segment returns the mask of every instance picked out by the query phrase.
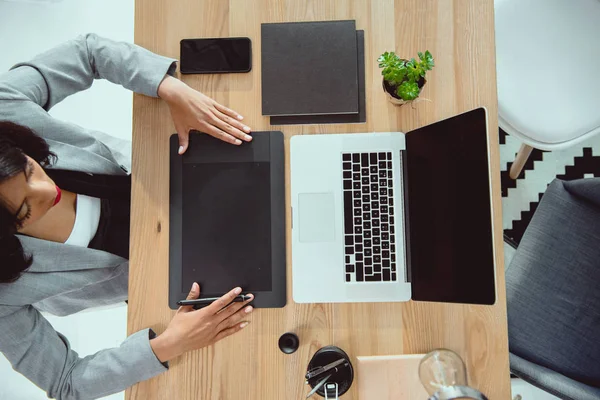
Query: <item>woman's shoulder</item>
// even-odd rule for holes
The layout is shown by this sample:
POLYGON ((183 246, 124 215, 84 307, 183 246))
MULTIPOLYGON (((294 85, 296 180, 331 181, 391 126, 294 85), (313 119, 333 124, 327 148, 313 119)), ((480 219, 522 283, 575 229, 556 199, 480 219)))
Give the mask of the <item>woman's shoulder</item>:
POLYGON ((71 271, 75 271, 80 272, 106 268, 111 268, 123 264, 126 260, 113 254, 98 250, 40 239, 22 235, 17 235, 25 251, 33 256, 33 262, 28 271, 38 273, 51 273, 58 272, 63 273, 71 271))

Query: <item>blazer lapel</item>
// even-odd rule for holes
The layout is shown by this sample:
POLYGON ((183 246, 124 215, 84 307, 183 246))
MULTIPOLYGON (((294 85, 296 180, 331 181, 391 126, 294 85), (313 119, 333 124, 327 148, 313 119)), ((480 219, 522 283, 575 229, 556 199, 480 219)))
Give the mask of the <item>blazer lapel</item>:
POLYGON ((121 200, 130 199, 131 191, 131 175, 113 175, 91 174, 78 171, 74 171, 55 169, 46 169, 48 176, 61 188, 74 193, 85 195, 92 197, 107 199, 119 199, 121 200))

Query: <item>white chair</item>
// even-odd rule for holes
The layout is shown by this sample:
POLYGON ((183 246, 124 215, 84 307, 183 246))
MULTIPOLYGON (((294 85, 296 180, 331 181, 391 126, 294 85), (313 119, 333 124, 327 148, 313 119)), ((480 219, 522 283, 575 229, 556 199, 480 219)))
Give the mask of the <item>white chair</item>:
POLYGON ((508 134, 520 139, 523 143, 510 170, 510 178, 517 179, 533 148, 544 150, 558 150, 574 145, 600 132, 600 0, 495 0, 495 11, 499 126, 508 134))

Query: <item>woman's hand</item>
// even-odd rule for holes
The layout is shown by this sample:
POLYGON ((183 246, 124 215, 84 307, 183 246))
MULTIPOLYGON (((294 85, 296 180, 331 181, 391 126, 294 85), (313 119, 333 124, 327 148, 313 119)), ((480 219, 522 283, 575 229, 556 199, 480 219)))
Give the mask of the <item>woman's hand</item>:
POLYGON ((244 118, 234 111, 227 108, 201 93, 191 88, 181 81, 171 76, 166 76, 158 88, 158 95, 167 102, 179 137, 179 154, 183 154, 187 149, 189 141, 189 130, 195 130, 206 133, 214 137, 239 146, 243 141, 249 142, 253 139, 249 134, 252 130, 240 121, 244 118))
MULTIPOLYGON (((210 345, 243 329, 249 322, 241 322, 254 309, 247 304, 253 299, 252 294, 246 302, 232 303, 233 299, 241 293, 241 288, 234 289, 210 305, 195 311, 192 306, 181 306, 164 332, 150 341, 151 346, 158 359, 162 362, 168 361, 188 351, 199 349, 210 345)), ((187 299, 195 299, 199 297, 200 291, 198 284, 194 283, 187 299)))

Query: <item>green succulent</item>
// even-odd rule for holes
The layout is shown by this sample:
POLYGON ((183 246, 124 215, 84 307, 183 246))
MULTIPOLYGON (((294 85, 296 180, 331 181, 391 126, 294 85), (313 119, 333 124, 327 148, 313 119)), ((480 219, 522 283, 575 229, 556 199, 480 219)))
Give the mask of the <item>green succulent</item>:
POLYGON ((398 86, 396 92, 399 97, 403 99, 408 101, 416 99, 420 95, 420 90, 417 82, 404 81, 403 83, 398 86))
POLYGON ((406 101, 414 100, 419 96, 420 92, 418 85, 418 81, 425 76, 427 71, 431 70, 434 66, 434 59, 430 52, 426 51, 426 53, 418 52, 419 62, 412 58, 409 60, 402 60, 393 52, 384 52, 378 59, 379 67, 382 68, 382 76, 390 85, 396 87, 396 94, 402 99, 406 101))

